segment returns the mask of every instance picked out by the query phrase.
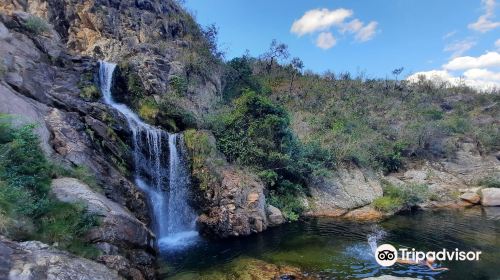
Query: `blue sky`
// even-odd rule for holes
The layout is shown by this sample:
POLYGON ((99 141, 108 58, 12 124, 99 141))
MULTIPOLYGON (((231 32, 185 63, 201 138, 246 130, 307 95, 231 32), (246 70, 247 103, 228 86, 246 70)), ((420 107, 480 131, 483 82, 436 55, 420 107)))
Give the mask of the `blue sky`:
MULTIPOLYGON (((466 56, 477 58, 490 52, 498 53, 500 47, 500 24, 499 5, 493 0, 360 0, 355 1, 335 0, 317 0, 313 1, 283 0, 270 1, 258 0, 186 0, 185 7, 193 13, 200 24, 205 25, 213 23, 220 27, 219 38, 221 48, 227 50, 227 59, 242 55, 247 48, 253 56, 264 52, 273 38, 288 44, 291 55, 300 57, 304 62, 306 68, 320 73, 326 70, 358 72, 363 70, 370 77, 385 77, 395 68, 404 66, 406 75, 423 71, 443 71, 452 78, 463 75, 469 68, 450 68, 442 67, 454 59, 466 56)), ((499 72, 500 62, 496 63, 497 56, 484 58, 495 59, 493 66, 476 65, 476 69, 487 70, 487 74, 500 82, 499 72)))

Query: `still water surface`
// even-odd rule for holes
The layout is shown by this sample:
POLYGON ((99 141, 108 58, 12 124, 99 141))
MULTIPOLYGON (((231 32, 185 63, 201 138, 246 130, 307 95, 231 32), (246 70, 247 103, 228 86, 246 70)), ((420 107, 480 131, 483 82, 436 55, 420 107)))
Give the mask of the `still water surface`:
POLYGON ((309 275, 324 279, 360 279, 373 276, 386 275, 413 277, 423 279, 500 279, 500 208, 485 208, 475 207, 470 209, 428 211, 396 216, 379 223, 363 223, 334 219, 310 219, 270 229, 264 233, 243 238, 215 241, 199 240, 195 243, 175 251, 163 253, 163 260, 169 265, 162 268, 162 277, 174 279, 201 279, 215 274, 224 275, 233 262, 242 258, 253 258, 276 264, 283 264, 297 267, 309 275), (482 251, 480 261, 453 261, 439 263, 438 266, 448 267, 450 271, 440 272, 432 271, 423 266, 396 265, 386 268, 380 267, 376 262, 371 251, 376 244, 390 243, 396 247, 406 247, 424 251, 437 251, 445 248, 449 250, 482 251))

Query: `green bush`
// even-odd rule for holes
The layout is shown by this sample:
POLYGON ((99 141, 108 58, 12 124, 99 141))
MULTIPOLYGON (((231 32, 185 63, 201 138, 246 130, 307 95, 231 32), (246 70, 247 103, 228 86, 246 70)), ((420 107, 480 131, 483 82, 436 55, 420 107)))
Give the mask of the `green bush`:
POLYGON ((80 97, 87 100, 95 100, 99 99, 101 94, 99 89, 95 85, 91 84, 93 85, 87 85, 80 89, 80 97))
POLYGON ((391 212, 393 211, 406 210, 410 209, 415 206, 424 201, 428 198, 428 186, 424 184, 418 184, 396 185, 386 181, 383 181, 383 196, 377 199, 373 202, 373 206, 377 209, 381 211, 391 212))
POLYGON ((271 192, 268 198, 268 204, 272 205, 280 209, 285 218, 290 221, 297 221, 301 213, 306 210, 304 205, 301 200, 297 196, 290 193, 286 194, 280 194, 275 192, 271 192))
POLYGON ((492 177, 487 177, 485 178, 484 178, 479 181, 479 185, 488 188, 500 188, 500 181, 498 178, 492 177))
POLYGON ((26 21, 24 25, 26 29, 36 35, 40 35, 41 34, 49 31, 50 29, 48 23, 43 19, 39 17, 35 16, 30 16, 26 21))
POLYGON ((84 241, 84 235, 89 228, 97 224, 96 218, 88 214, 84 208, 80 206, 61 202, 50 195, 50 188, 51 176, 54 172, 53 167, 46 159, 40 147, 38 138, 33 131, 34 125, 27 125, 19 127, 12 127, 10 118, 1 115, 0 120, 0 215, 3 219, 0 223, 0 233, 17 240, 37 239, 47 243, 53 243, 57 242, 60 247, 82 255, 91 256, 91 252, 97 251, 84 241))
POLYGON ((180 96, 184 95, 187 91, 187 83, 185 79, 181 77, 177 76, 174 76, 169 79, 169 83, 173 90, 175 94, 179 95, 180 96))
POLYGON ((154 99, 150 98, 146 98, 148 99, 142 99, 139 103, 138 113, 141 118, 151 123, 155 123, 156 122, 156 118, 159 112, 159 106, 154 99))
POLYGON ((302 191, 305 180, 311 170, 305 157, 303 148, 289 128, 290 121, 287 113, 283 108, 274 104, 267 98, 251 91, 245 91, 240 97, 234 100, 234 109, 217 116, 212 125, 217 141, 217 146, 225 155, 230 162, 234 162, 253 167, 263 174, 265 181, 273 185, 267 185, 272 189, 284 194, 291 192, 298 193, 302 191), (275 177, 270 181, 265 178, 270 176, 275 177))
POLYGON ((374 208, 380 211, 385 212, 393 212, 398 210, 402 208, 402 204, 401 199, 388 196, 383 196, 374 200, 373 203, 374 208))

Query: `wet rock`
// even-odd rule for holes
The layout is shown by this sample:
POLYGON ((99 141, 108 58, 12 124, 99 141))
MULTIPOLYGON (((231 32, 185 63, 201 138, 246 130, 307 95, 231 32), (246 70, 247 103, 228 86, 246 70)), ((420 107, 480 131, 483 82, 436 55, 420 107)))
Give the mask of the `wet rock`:
POLYGON ((279 225, 285 222, 284 216, 283 215, 281 211, 277 208, 271 205, 268 205, 266 209, 268 217, 269 224, 270 226, 274 226, 279 225))
POLYGON ((480 202, 481 198, 477 193, 471 192, 466 192, 460 196, 460 200, 461 199, 465 201, 469 202, 473 204, 478 204, 480 202))
POLYGON ((500 188, 486 188, 481 190, 481 204, 484 206, 500 206, 500 188))
POLYGON ((0 263, 4 262, 0 267, 0 279, 12 279, 35 280, 41 279, 54 280, 71 280, 75 279, 86 280, 105 280, 122 279, 115 270, 109 269, 105 265, 97 263, 93 261, 75 256, 66 252, 60 251, 38 241, 19 242, 14 242, 0 236, 0 263))
POLYGON ((345 218, 354 220, 365 221, 375 221, 380 220, 385 217, 383 213, 375 209, 370 205, 369 205, 350 211, 343 216, 345 218))

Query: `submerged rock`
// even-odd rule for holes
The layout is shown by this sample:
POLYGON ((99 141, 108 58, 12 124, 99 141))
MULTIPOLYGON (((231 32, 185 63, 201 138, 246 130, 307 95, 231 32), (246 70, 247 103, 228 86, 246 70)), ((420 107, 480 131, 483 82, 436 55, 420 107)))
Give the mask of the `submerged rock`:
POLYGON ((372 277, 361 279, 364 280, 418 280, 418 278, 404 277, 400 277, 388 275, 384 275, 376 277, 372 277))
POLYGON ((41 279, 54 280, 71 280, 75 279, 84 280, 106 280, 123 279, 117 271, 107 268, 105 265, 58 250, 38 241, 19 242, 14 242, 0 236, 0 279, 12 279, 35 280, 41 279))

